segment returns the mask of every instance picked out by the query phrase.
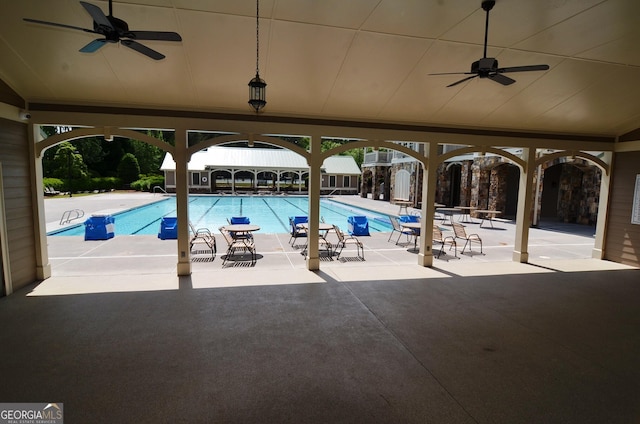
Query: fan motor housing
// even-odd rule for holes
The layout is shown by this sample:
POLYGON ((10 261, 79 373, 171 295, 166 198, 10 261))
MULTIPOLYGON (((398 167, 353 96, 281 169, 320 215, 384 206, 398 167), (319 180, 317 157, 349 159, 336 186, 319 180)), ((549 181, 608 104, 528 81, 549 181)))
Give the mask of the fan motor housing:
POLYGON ((497 59, 493 58, 483 58, 479 60, 472 63, 471 70, 472 73, 477 73, 481 77, 485 77, 489 76, 492 72, 496 72, 498 68, 498 63, 497 59))

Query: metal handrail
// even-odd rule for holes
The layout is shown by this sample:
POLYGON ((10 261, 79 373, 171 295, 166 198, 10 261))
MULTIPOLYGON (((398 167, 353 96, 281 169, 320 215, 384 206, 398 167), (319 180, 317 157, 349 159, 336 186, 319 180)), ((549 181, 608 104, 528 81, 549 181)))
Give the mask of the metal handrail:
POLYGON ((154 186, 153 189, 153 193, 156 194, 156 189, 158 189, 162 192, 166 194, 168 193, 160 186, 154 186))
POLYGON ((80 209, 71 209, 73 210, 68 210, 64 212, 61 218, 59 225, 63 225, 69 223, 74 220, 82 218, 84 215, 84 211, 80 209))

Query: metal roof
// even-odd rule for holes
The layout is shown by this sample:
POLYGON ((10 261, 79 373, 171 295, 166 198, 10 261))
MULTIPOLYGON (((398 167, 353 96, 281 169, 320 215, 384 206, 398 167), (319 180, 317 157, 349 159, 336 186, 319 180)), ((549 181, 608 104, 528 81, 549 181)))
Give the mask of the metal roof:
MULTIPOLYGON (((215 168, 230 169, 250 169, 291 171, 308 170, 308 165, 305 158, 292 151, 284 149, 273 149, 230 147, 213 146, 197 152, 192 155, 188 165, 188 171, 202 171, 215 168)), ((346 155, 342 156, 333 156, 326 159, 323 165, 323 172, 330 174, 355 174, 360 175, 361 171, 352 156, 346 155)), ((167 153, 160 168, 162 171, 175 170, 175 163, 171 154, 167 153)))

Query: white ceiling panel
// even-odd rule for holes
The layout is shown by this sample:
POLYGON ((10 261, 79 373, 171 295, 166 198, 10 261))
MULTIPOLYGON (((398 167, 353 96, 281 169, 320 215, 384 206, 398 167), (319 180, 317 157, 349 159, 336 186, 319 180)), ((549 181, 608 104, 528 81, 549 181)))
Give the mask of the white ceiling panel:
MULTIPOLYGON (((454 126, 616 136, 640 126, 640 28, 637 23, 640 3, 636 0, 498 0, 491 13, 487 56, 498 58, 502 67, 547 63, 550 70, 508 74, 517 81, 508 87, 482 77, 451 87, 446 86, 465 77, 472 63, 483 56, 485 15, 480 0, 261 0, 260 5, 260 75, 267 83, 267 106, 262 113, 268 115, 354 120, 369 119, 379 122, 454 126), (431 76, 439 72, 462 72, 458 75, 431 76)), ((147 46, 167 56, 158 62, 119 44, 107 44, 93 54, 78 51, 98 35, 70 29, 24 22, 25 17, 92 29, 91 17, 77 0, 0 1, 0 78, 28 102, 153 108, 250 114, 247 83, 256 74, 255 0, 113 0, 113 14, 135 30, 175 31, 182 35, 182 42, 144 41, 147 46)), ((108 3, 103 0, 88 0, 107 13, 108 3)))

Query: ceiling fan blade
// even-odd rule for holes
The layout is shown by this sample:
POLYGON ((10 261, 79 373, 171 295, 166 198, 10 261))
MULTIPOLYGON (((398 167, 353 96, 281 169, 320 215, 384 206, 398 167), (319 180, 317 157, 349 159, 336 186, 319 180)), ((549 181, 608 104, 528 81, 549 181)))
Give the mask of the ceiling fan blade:
POLYGON ((506 86, 515 83, 515 80, 501 74, 496 74, 492 75, 489 75, 488 78, 494 81, 506 86))
POLYGON ((469 77, 464 78, 460 80, 449 85, 447 85, 447 87, 451 87, 459 84, 469 80, 477 77, 479 75, 477 74, 476 74, 469 77))
POLYGON ((78 51, 85 53, 93 53, 106 44, 107 40, 105 39, 96 39, 86 45, 78 51))
POLYGON ((177 33, 173 32, 157 31, 130 31, 126 33, 126 37, 138 40, 151 40, 174 41, 182 41, 181 36, 177 33))
POLYGON ((113 30, 114 28, 112 24, 104 13, 99 7, 87 2, 81 1, 79 2, 91 16, 95 23, 99 25, 113 30))
POLYGON ((58 27, 78 30, 91 33, 97 33, 96 31, 89 29, 79 27, 75 26, 57 23, 46 21, 39 20, 28 18, 23 18, 23 20, 27 22, 40 24, 58 27))
POLYGON ((126 46, 153 59, 156 60, 160 60, 166 57, 160 53, 141 44, 135 41, 131 40, 121 40, 121 43, 126 46))
POLYGON ((544 64, 546 65, 534 65, 524 66, 508 67, 496 69, 498 73, 516 72, 533 71, 540 71, 547 70, 549 69, 549 65, 544 64))
POLYGON ((477 74, 474 72, 446 72, 444 73, 432 73, 426 74, 430 76, 441 75, 466 75, 477 74))

